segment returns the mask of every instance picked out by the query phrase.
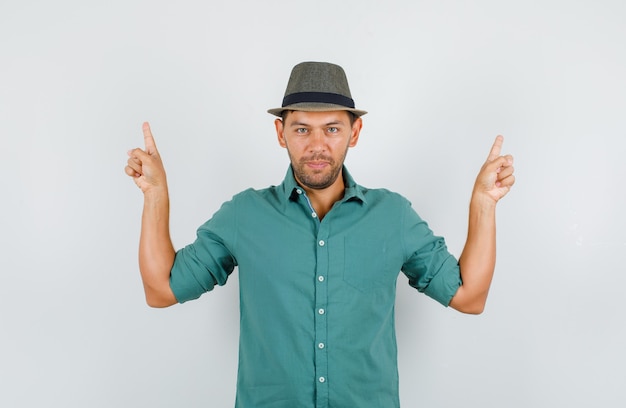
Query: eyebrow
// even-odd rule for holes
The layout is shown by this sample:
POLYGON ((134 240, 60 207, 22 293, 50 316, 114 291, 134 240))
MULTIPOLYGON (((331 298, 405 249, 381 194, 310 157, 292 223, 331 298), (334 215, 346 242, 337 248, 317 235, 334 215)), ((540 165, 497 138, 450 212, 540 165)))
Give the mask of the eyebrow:
MULTIPOLYGON (((324 124, 323 127, 341 125, 345 125, 344 121, 339 120, 335 120, 337 121, 332 121, 324 124)), ((293 127, 301 127, 299 126, 306 127, 311 127, 311 125, 307 123, 297 121, 292 123, 288 126, 293 127)))

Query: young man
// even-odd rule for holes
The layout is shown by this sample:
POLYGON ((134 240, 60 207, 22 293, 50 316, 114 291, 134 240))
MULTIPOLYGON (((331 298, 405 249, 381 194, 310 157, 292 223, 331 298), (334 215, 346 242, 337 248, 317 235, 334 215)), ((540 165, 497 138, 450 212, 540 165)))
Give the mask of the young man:
POLYGON ((435 236, 402 196, 382 189, 368 189, 355 183, 343 164, 349 148, 357 145, 364 112, 355 108, 343 68, 329 63, 307 62, 294 66, 281 107, 267 111, 277 116, 275 124, 279 145, 287 149, 291 164, 281 185, 260 190, 247 190, 235 196, 198 229, 196 242, 176 252, 169 236, 169 201, 165 172, 148 124, 143 125, 145 148, 130 151, 126 171, 145 194, 138 261, 149 306, 164 307, 196 298, 224 283, 237 265, 240 285, 240 352, 236 406, 244 408, 347 407, 399 407, 398 382, 394 319, 395 287, 399 271, 405 273, 411 285, 446 306, 468 313, 482 313, 495 267, 495 206, 514 184, 512 156, 500 156, 502 137, 497 137, 487 160, 478 175, 471 198, 468 235, 464 250, 458 261, 448 252, 443 239, 435 236))

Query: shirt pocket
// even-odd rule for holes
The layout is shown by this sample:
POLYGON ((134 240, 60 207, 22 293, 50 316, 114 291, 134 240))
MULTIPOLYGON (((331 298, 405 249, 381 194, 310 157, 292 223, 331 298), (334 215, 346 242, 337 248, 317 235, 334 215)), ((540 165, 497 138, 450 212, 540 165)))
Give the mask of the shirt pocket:
POLYGON ((343 279, 345 283, 363 292, 370 292, 380 288, 385 288, 391 285, 395 285, 395 279, 393 278, 398 276, 389 270, 388 252, 384 241, 371 239, 344 238, 343 259, 344 263, 343 274, 343 279))

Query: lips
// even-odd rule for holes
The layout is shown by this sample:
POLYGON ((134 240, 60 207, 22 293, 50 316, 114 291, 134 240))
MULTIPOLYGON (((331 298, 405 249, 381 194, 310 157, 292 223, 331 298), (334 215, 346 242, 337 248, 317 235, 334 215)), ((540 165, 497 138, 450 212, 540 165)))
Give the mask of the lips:
POLYGON ((306 163, 305 161, 306 166, 307 166, 313 169, 322 169, 330 165, 330 163, 326 161, 307 161, 306 163))
POLYGON ((332 158, 320 155, 316 155, 309 158, 303 158, 301 162, 305 165, 311 168, 316 169, 321 169, 327 166, 332 166, 333 162, 332 158))

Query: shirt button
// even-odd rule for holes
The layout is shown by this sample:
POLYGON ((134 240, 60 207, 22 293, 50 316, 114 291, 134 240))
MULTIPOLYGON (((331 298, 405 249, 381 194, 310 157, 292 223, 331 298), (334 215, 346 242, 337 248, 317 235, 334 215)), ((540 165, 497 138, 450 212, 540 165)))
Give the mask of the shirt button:
POLYGON ((318 279, 319 282, 323 282, 325 280, 324 276, 319 276, 318 279))
POLYGON ((319 377, 319 381, 320 383, 324 383, 326 381, 325 377, 319 377))
POLYGON ((321 315, 325 314, 325 310, 322 308, 321 307, 318 311, 319 314, 321 315))
POLYGON ((300 189, 296 189, 297 194, 302 194, 302 190, 300 189))
POLYGON ((324 343, 319 343, 318 346, 319 349, 324 349, 325 345, 324 343))
POLYGON ((318 244, 320 245, 318 246, 323 246, 325 245, 325 241, 324 240, 320 240, 318 244))
POLYGON ((316 218, 317 216, 318 215, 314 212, 311 214, 312 218, 316 218))

